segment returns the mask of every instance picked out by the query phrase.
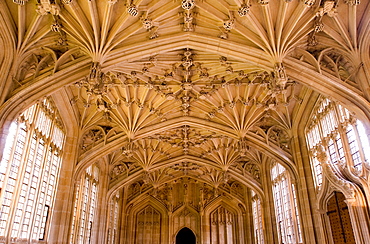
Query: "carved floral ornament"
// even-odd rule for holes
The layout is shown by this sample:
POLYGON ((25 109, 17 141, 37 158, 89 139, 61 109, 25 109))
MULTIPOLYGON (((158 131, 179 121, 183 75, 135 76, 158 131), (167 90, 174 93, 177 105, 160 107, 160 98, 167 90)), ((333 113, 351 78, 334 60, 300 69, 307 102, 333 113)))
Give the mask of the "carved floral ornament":
POLYGON ((190 10, 194 8, 195 6, 195 1, 193 0, 182 0, 181 5, 184 10, 190 10))
POLYGON ((219 187, 215 187, 212 183, 207 183, 199 181, 197 179, 186 177, 178 179, 173 179, 157 186, 153 187, 150 182, 146 184, 144 181, 140 180, 131 184, 128 188, 128 202, 132 201, 141 194, 146 193, 160 202, 170 211, 173 212, 184 206, 192 207, 193 211, 199 212, 203 210, 208 204, 212 203, 215 199, 229 195, 235 196, 242 201, 245 197, 245 189, 241 183, 237 181, 231 181, 226 183, 222 183, 219 187))
MULTIPOLYGON (((247 84, 254 83, 265 83, 270 89, 281 90, 286 89, 286 84, 291 84, 285 72, 285 68, 281 62, 275 64, 275 69, 271 75, 267 74, 247 73, 242 70, 238 71, 234 71, 232 64, 226 57, 220 56, 220 64, 225 67, 225 73, 231 75, 236 73, 240 79, 236 79, 227 81, 225 76, 221 77, 217 76, 210 76, 207 68, 203 67, 202 63, 194 61, 194 54, 192 50, 186 49, 182 55, 183 57, 181 62, 170 65, 171 68, 165 70, 162 76, 156 76, 154 81, 150 76, 147 80, 142 80, 137 77, 138 71, 133 71, 129 74, 108 72, 104 74, 101 70, 101 64, 97 62, 91 63, 90 73, 87 77, 76 83, 76 86, 85 88, 89 95, 98 95, 103 96, 114 86, 130 85, 128 81, 133 81, 135 86, 145 86, 149 89, 154 89, 163 94, 169 100, 176 98, 180 98, 187 100, 185 97, 194 91, 194 85, 200 86, 193 82, 194 76, 201 80, 210 83, 202 85, 197 98, 206 98, 207 90, 222 88, 232 84, 239 85, 244 84, 239 80, 248 77, 247 84), (168 81, 174 80, 175 75, 181 79, 180 84, 182 89, 176 94, 170 91, 169 92, 168 81), (256 81, 262 78, 260 82, 256 81)), ((149 71, 150 67, 156 66, 156 62, 152 61, 156 57, 150 57, 148 61, 143 64, 144 66, 141 72, 145 74, 149 71)))

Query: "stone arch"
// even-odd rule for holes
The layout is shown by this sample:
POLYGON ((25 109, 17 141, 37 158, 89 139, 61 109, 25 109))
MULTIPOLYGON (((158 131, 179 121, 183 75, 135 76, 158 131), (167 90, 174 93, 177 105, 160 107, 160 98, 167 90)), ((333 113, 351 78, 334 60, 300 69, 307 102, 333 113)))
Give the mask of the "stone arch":
POLYGON ((196 244, 196 236, 192 230, 187 227, 182 227, 184 228, 180 229, 176 235, 175 242, 177 244, 196 244))
POLYGON ((161 244, 167 237, 164 226, 168 226, 168 221, 167 210, 159 203, 154 199, 150 198, 142 199, 141 200, 126 207, 126 209, 122 209, 122 215, 127 212, 127 216, 122 216, 128 218, 127 225, 125 227, 126 231, 125 235, 130 244, 151 243, 161 244))
POLYGON ((172 239, 176 240, 176 237, 179 231, 185 228, 187 228, 193 232, 197 240, 200 236, 195 233, 199 233, 201 228, 200 223, 200 218, 201 218, 200 214, 196 210, 186 205, 181 207, 175 211, 171 218, 171 222, 173 223, 173 230, 172 239))
POLYGON ((357 185, 344 179, 336 174, 328 163, 323 163, 323 174, 324 176, 322 184, 318 192, 317 198, 318 208, 325 237, 327 238, 327 243, 332 243, 331 235, 330 222, 329 217, 327 216, 329 200, 335 195, 335 192, 340 192, 345 197, 345 201, 348 207, 349 215, 353 230, 356 243, 366 243, 366 239, 370 238, 368 231, 369 225, 368 227, 369 220, 367 206, 363 192, 357 185))
POLYGON ((210 235, 204 237, 207 243, 217 243, 238 244, 239 240, 243 240, 244 236, 244 232, 242 231, 244 228, 243 224, 246 223, 246 219, 244 219, 243 210, 240 206, 241 205, 245 208, 243 204, 235 202, 231 202, 225 198, 219 198, 206 207, 204 214, 203 220, 205 227, 204 226, 205 233, 208 233, 210 235))

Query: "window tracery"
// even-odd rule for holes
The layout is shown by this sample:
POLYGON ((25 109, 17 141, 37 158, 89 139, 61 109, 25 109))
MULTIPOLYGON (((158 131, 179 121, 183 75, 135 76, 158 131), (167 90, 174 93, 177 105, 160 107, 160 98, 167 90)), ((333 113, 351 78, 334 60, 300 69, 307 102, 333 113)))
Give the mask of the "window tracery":
POLYGON ((255 243, 258 244, 263 244, 264 242, 263 226, 262 223, 263 223, 262 216, 262 209, 261 200, 259 196, 252 190, 251 192, 252 202, 252 209, 253 223, 254 233, 255 243))
POLYGON ((302 243, 301 227, 296 195, 295 187, 291 180, 290 176, 285 167, 276 162, 272 167, 271 174, 273 186, 273 195, 275 210, 275 215, 277 224, 279 240, 280 243, 302 243))
POLYGON ((21 114, 11 125, 4 149, 4 153, 0 163, 0 239, 5 240, 10 237, 13 242, 26 241, 34 241, 45 240, 53 207, 61 161, 65 136, 62 124, 51 100, 46 99, 33 105, 21 114))
POLYGON ((92 232, 94 221, 95 214, 95 210, 97 205, 97 198, 99 179, 99 169, 95 163, 86 169, 84 174, 81 179, 76 188, 75 197, 74 207, 72 219, 70 238, 70 243, 89 243, 92 239, 92 232))
POLYGON ((370 157, 370 149, 368 136, 362 122, 358 120, 345 108, 341 105, 329 100, 326 98, 321 101, 319 106, 313 115, 310 123, 306 132, 306 138, 310 152, 311 164, 316 187, 319 188, 322 183, 322 167, 320 159, 320 154, 327 152, 329 161, 333 166, 348 167, 353 167, 354 173, 358 174, 362 172, 364 163, 368 165, 370 157))
POLYGON ((117 235, 119 230, 118 228, 119 210, 119 206, 120 194, 118 193, 111 199, 110 204, 109 222, 108 237, 108 242, 109 244, 113 244, 116 243, 117 235))

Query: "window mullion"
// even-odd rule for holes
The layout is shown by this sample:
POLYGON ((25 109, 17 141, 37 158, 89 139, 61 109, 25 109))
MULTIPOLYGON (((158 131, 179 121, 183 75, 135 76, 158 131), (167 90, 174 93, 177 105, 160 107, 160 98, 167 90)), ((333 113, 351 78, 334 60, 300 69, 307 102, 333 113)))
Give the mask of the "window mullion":
MULTIPOLYGON (((7 184, 9 183, 9 177, 14 181, 14 187, 12 195, 13 195, 11 200, 9 216, 7 223, 7 228, 6 232, 8 233, 8 237, 13 237, 12 234, 13 227, 16 209, 16 205, 17 205, 21 190, 22 184, 19 183, 23 180, 24 173, 23 171, 27 164, 21 163, 26 161, 27 159, 30 148, 27 148, 26 146, 32 136, 30 132, 29 125, 25 122, 21 124, 25 127, 20 129, 20 133, 17 138, 17 143, 16 141, 14 156, 18 153, 16 151, 18 148, 18 144, 23 144, 21 149, 20 156, 19 160, 15 159, 16 156, 11 159, 13 159, 9 168, 13 168, 18 160, 17 172, 15 178, 11 178, 11 172, 9 172, 9 176, 7 184), (24 134, 24 138, 23 142, 19 141, 19 137, 22 137, 22 130, 24 134)), ((18 236, 13 236, 16 237, 18 236)))
MULTIPOLYGON (((13 237, 18 237, 22 238, 23 227, 24 221, 27 215, 26 213, 30 191, 30 187, 32 176, 32 170, 29 173, 27 170, 28 168, 32 169, 34 160, 35 156, 36 158, 37 141, 34 134, 32 132, 31 134, 32 130, 31 128, 29 135, 30 136, 27 145, 29 145, 25 154, 28 155, 23 159, 24 165, 24 169, 22 169, 22 173, 23 173, 19 180, 19 184, 20 190, 18 197, 15 201, 17 203, 18 207, 16 207, 17 211, 19 206, 19 208, 22 212, 22 214, 21 218, 19 222, 19 227, 13 228, 13 229, 21 231, 20 232, 20 236, 19 234, 13 237), (20 201, 21 198, 25 198, 24 199, 23 205, 20 201), (24 207, 20 208, 22 204, 23 206, 24 207)), ((13 224, 14 226, 14 220, 13 222, 12 220, 13 224)), ((32 211, 30 211, 31 215, 32 211)))
MULTIPOLYGON (((348 167, 349 166, 354 167, 354 163, 352 157, 351 152, 347 135, 347 126, 344 124, 343 124, 339 127, 341 128, 340 133, 341 141, 343 150, 343 154, 344 162, 342 163, 346 163, 348 167)), ((341 157, 338 149, 338 152, 339 158, 341 157)), ((337 147, 338 148, 338 145, 336 145, 337 147)))
POLYGON ((298 243, 302 243, 302 236, 301 223, 300 214, 297 195, 298 194, 294 183, 292 183, 290 184, 291 188, 291 191, 293 195, 292 202, 292 206, 294 206, 294 211, 295 215, 293 215, 293 217, 296 222, 296 224, 294 225, 296 229, 296 237, 298 243))
POLYGON ((42 167, 43 167, 42 163, 45 158, 45 143, 42 137, 42 136, 39 135, 37 139, 37 147, 35 155, 35 159, 33 160, 33 164, 32 177, 31 184, 35 184, 35 187, 30 186, 32 187, 30 188, 35 188, 34 200, 33 199, 31 219, 29 227, 31 227, 28 233, 29 233, 29 239, 33 239, 33 234, 36 228, 38 232, 38 226, 34 225, 36 224, 37 210, 39 203, 40 205, 38 197, 40 192, 40 184, 42 172, 42 167), (39 151, 42 150, 41 152, 39 151))
POLYGON ((342 145, 346 143, 343 143, 343 134, 340 132, 343 130, 338 130, 338 132, 333 140, 335 151, 336 157, 337 159, 336 164, 341 164, 346 163, 346 157, 341 156, 340 150, 344 150, 343 151, 345 154, 345 150, 342 145), (341 145, 338 145, 339 141, 341 145), (344 158, 344 162, 343 160, 344 158))
MULTIPOLYGON (((8 241, 23 241, 32 242, 41 238, 40 231, 45 231, 48 213, 51 209, 55 194, 54 190, 57 180, 59 171, 60 157, 56 156, 54 161, 53 149, 49 148, 52 139, 55 116, 53 111, 49 111, 52 104, 45 98, 43 103, 47 102, 50 106, 41 108, 43 105, 39 102, 26 109, 11 126, 11 131, 7 137, 5 153, 1 161, 0 179, 1 183, 1 203, 0 236, 7 237, 8 241), (57 161, 55 168, 53 164, 53 173, 54 181, 51 177, 51 164, 57 161)), ((64 142, 64 133, 62 129, 58 133, 58 140, 64 142)), ((61 146, 58 150, 62 150, 61 146)))
POLYGON ((40 161, 41 165, 40 166, 40 170, 37 188, 36 196, 37 202, 35 206, 34 225, 33 231, 32 235, 34 240, 38 240, 39 238, 39 233, 41 228, 43 211, 45 206, 45 200, 47 192, 47 182, 49 181, 46 181, 45 189, 43 188, 45 171, 46 169, 46 165, 51 163, 51 159, 52 153, 48 148, 49 148, 50 140, 46 139, 45 138, 44 143, 42 158, 40 161), (35 226, 36 223, 38 223, 38 226, 35 226))
POLYGON ((365 155, 361 141, 360 135, 358 129, 358 127, 356 121, 353 125, 352 123, 353 131, 354 129, 355 139, 358 147, 359 155, 360 153, 360 158, 362 163, 360 164, 364 164, 366 162, 366 158, 365 155))
POLYGON ((281 183, 281 196, 283 209, 285 226, 287 228, 286 231, 287 231, 286 234, 285 233, 287 243, 292 243, 291 241, 295 238, 289 234, 294 234, 293 230, 292 221, 292 217, 290 205, 290 199, 287 181, 286 173, 284 173, 282 174, 281 183), (289 235, 291 239, 289 241, 289 235))
POLYGON ((79 230, 79 235, 81 239, 77 240, 80 242, 78 243, 84 243, 86 239, 86 232, 87 228, 86 227, 87 221, 87 217, 89 205, 89 200, 91 180, 87 173, 85 176, 85 178, 83 190, 83 194, 81 206, 81 211, 82 209, 79 230))
POLYGON ((72 216, 71 228, 71 232, 70 234, 71 238, 70 239, 70 243, 77 243, 79 234, 79 230, 80 230, 79 226, 80 220, 79 215, 80 217, 81 208, 80 204, 83 202, 80 200, 83 194, 82 195, 83 190, 81 189, 84 184, 84 180, 81 180, 74 185, 76 185, 74 197, 74 207, 73 212, 74 210, 74 216, 72 216))
POLYGON ((290 182, 290 180, 287 180, 287 184, 288 192, 293 195, 289 197, 289 203, 291 207, 291 218, 292 220, 293 236, 294 234, 293 239, 294 243, 299 243, 299 232, 298 227, 299 229, 299 223, 296 214, 293 214, 292 212, 297 213, 297 208, 298 206, 296 205, 294 193, 295 189, 293 189, 293 183, 290 182))
POLYGON ((86 206, 85 211, 86 209, 85 216, 85 232, 84 239, 85 241, 88 240, 89 230, 90 211, 91 207, 92 193, 93 181, 91 176, 89 176, 89 181, 87 193, 88 194, 87 197, 88 201, 86 202, 86 206))

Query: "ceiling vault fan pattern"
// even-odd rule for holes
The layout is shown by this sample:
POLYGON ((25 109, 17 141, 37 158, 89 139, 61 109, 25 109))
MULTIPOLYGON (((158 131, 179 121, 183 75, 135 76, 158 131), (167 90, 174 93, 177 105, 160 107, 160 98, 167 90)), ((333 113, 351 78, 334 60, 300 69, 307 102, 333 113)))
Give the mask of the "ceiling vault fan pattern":
POLYGON ((4 10, 2 27, 12 30, 13 50, 5 50, 16 54, 12 63, 3 64, 13 72, 13 77, 1 75, 2 80, 12 80, 11 85, 5 84, 1 100, 12 99, 12 95, 26 93, 41 84, 45 85, 45 96, 62 89, 67 95, 81 134, 79 146, 80 154, 77 167, 81 169, 101 158, 108 157, 110 188, 115 189, 121 185, 142 180, 156 187, 177 178, 185 177, 200 178, 214 187, 235 179, 260 187, 262 166, 277 159, 296 172, 291 145, 295 120, 299 117, 317 85, 328 77, 335 81, 335 89, 347 88, 365 98, 363 63, 357 61, 361 53, 360 44, 370 42, 365 34, 370 27, 356 28, 358 21, 369 23, 368 4, 359 12, 360 0, 222 0, 218 1, 202 0, 15 0, 1 4, 4 10), (294 79, 294 67, 315 72, 318 80, 294 79), (337 14, 348 16, 339 21, 337 14))

